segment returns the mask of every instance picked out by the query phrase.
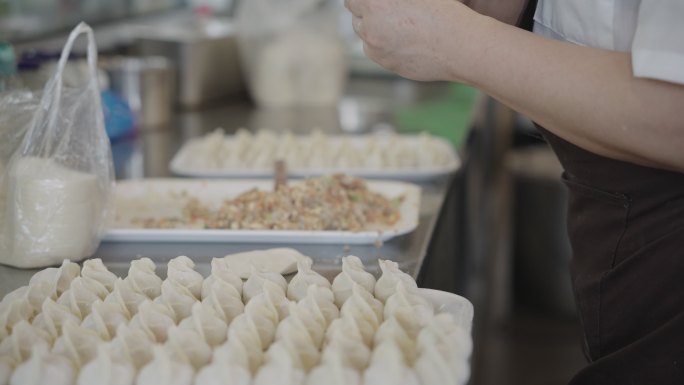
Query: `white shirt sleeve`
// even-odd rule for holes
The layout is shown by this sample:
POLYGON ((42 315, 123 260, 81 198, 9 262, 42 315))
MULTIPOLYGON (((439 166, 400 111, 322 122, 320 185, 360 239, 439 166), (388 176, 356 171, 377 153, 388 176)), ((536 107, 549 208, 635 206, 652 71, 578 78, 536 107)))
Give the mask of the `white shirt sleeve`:
POLYGON ((636 29, 632 47, 632 60, 634 76, 661 80, 684 85, 684 0, 642 0, 640 5, 636 29))

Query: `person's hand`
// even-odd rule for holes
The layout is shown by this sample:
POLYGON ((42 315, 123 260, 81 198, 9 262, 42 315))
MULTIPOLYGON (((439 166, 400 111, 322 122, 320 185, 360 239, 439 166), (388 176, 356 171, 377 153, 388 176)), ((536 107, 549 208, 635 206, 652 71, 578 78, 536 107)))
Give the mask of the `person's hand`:
POLYGON ((479 15, 457 0, 345 0, 345 5, 353 15, 353 27, 364 43, 364 51, 369 58, 387 69, 405 77, 416 80, 462 80, 473 60, 468 55, 468 47, 474 44, 474 32, 471 28, 479 15))

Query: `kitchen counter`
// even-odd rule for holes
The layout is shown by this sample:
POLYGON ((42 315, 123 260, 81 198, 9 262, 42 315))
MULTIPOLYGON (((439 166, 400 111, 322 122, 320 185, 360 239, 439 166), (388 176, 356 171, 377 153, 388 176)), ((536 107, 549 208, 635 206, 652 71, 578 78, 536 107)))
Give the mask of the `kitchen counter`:
MULTIPOLYGON (((314 108, 271 110, 257 109, 243 98, 195 111, 178 112, 168 126, 142 129, 135 138, 117 141, 112 144, 117 179, 153 177, 172 177, 168 168, 169 161, 184 142, 194 137, 201 136, 221 126, 229 134, 239 128, 288 130, 294 133, 304 133, 316 128, 328 133, 345 133, 354 134, 396 128, 396 112, 419 103, 441 99, 448 90, 448 85, 441 83, 418 83, 396 78, 361 78, 350 81, 346 96, 337 108, 314 108)), ((165 261, 180 255, 187 255, 197 262, 197 270, 206 276, 210 272, 210 259, 241 251, 277 247, 292 247, 313 258, 315 269, 330 277, 340 272, 342 255, 354 254, 361 258, 369 271, 379 273, 376 262, 379 258, 396 260, 403 270, 427 282, 431 280, 423 269, 428 252, 441 255, 442 259, 455 260, 462 256, 448 244, 458 243, 457 231, 449 226, 442 229, 447 235, 441 237, 442 250, 429 249, 431 241, 438 235, 436 231, 438 219, 443 222, 440 213, 450 191, 449 200, 458 202, 460 189, 452 187, 459 179, 459 171, 456 176, 423 184, 419 225, 412 233, 388 241, 381 245, 320 245, 224 243, 117 243, 103 242, 95 254, 117 275, 125 276, 129 261, 140 256, 150 257, 158 263, 159 274, 165 275, 165 261), (451 240, 444 247, 444 239, 451 240)), ((0 266, 0 297, 26 283, 35 270, 22 270, 0 266)))

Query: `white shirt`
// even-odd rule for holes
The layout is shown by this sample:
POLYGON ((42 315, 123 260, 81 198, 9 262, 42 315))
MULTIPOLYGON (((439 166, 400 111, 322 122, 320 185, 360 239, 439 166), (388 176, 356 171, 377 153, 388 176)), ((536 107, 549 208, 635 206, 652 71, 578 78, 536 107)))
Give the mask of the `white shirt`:
POLYGON ((534 32, 550 38, 567 41, 580 45, 632 53, 632 61, 634 76, 684 84, 684 0, 539 0, 534 19, 534 32))

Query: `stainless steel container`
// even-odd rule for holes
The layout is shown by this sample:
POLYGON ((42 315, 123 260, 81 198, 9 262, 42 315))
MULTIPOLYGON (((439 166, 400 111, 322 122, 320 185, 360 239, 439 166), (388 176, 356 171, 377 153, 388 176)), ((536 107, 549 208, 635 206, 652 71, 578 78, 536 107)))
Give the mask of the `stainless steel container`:
POLYGON ((151 55, 164 56, 176 64, 178 90, 177 101, 180 106, 188 108, 195 108, 216 100, 240 93, 244 89, 233 25, 229 21, 192 19, 174 22, 173 25, 163 25, 152 27, 141 27, 134 39, 134 51, 143 56, 151 55))
POLYGON ((175 91, 175 72, 169 60, 163 57, 116 57, 104 60, 101 64, 101 68, 105 70, 109 77, 110 88, 128 102, 131 109, 135 115, 137 125, 141 128, 152 128, 162 126, 168 123, 172 117, 175 91))

